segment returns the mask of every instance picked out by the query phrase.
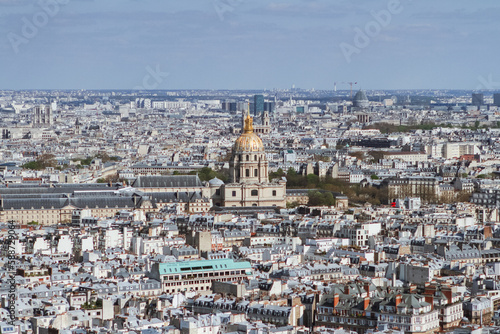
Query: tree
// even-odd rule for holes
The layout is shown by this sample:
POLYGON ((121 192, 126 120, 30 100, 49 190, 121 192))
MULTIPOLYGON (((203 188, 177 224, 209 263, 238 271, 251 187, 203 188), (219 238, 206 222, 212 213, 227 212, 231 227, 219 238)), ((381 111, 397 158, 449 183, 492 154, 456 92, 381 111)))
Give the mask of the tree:
POLYGON ((49 167, 53 167, 57 166, 57 161, 55 160, 55 156, 52 154, 42 154, 42 155, 38 157, 37 161, 38 161, 42 164, 43 168, 49 167))
POLYGON ((281 167, 275 172, 270 172, 269 175, 269 179, 270 181, 274 179, 281 179, 285 174, 281 167))
POLYGON ((331 192, 321 192, 316 190, 314 191, 309 191, 308 196, 309 194, 309 198, 308 205, 311 206, 334 206, 336 201, 335 202, 335 198, 331 192))
POLYGON ((323 201, 324 205, 330 206, 334 206, 335 204, 335 198, 331 192, 327 192, 323 194, 323 201))
POLYGON ((80 165, 84 166, 88 165, 86 166, 90 165, 93 159, 93 157, 88 157, 84 159, 78 159, 75 161, 80 161, 80 165))
POLYGON ((55 160, 55 156, 52 154, 42 154, 34 161, 29 162, 21 166, 26 169, 39 170, 43 170, 48 167, 53 167, 54 169, 57 165, 57 161, 55 160))
POLYGON ((309 191, 308 196, 309 194, 309 198, 308 205, 311 206, 318 206, 322 205, 322 201, 323 199, 322 194, 318 191, 309 191))
POLYGON ((95 157, 96 158, 101 159, 102 162, 105 163, 111 160, 111 159, 107 153, 103 152, 102 153, 98 153, 95 157))
POLYGON ((370 155, 372 156, 375 161, 375 162, 379 162, 382 158, 383 160, 384 152, 382 151, 370 151, 369 154, 370 155))
POLYGON ((117 173, 109 175, 104 178, 104 183, 106 183, 113 182, 111 183, 118 182, 122 183, 124 182, 128 184, 128 180, 122 177, 119 177, 119 173, 117 171, 117 173))
POLYGON ((355 151, 357 152, 353 152, 349 153, 349 155, 356 158, 357 160, 362 161, 364 157, 364 153, 361 151, 355 151))
POLYGON ((308 174, 307 177, 307 183, 310 188, 315 188, 319 183, 319 176, 318 176, 314 174, 308 174))
POLYGON ((297 175, 297 173, 294 168, 290 167, 287 172, 287 176, 288 176, 292 177, 297 175))
POLYGON ((468 202, 470 201, 471 193, 464 191, 459 191, 456 197, 456 202, 468 202))
POLYGON ((177 171, 173 171, 173 175, 198 175, 201 181, 208 181, 216 177, 225 182, 229 179, 229 170, 227 169, 222 169, 219 171, 215 171, 208 167, 203 167, 202 169, 189 172, 188 174, 184 174, 177 171))
POLYGON ((314 161, 318 161, 327 162, 331 161, 331 158, 326 156, 318 155, 315 154, 313 157, 314 161))
POLYGON ((371 177, 372 180, 379 180, 379 178, 376 174, 372 174, 371 177))

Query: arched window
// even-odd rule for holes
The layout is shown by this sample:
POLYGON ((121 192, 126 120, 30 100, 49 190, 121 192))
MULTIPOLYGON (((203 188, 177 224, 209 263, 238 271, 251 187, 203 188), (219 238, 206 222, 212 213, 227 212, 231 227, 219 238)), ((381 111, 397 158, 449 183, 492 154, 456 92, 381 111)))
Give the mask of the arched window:
POLYGON ((256 189, 252 190, 251 191, 251 196, 258 196, 258 190, 254 190, 256 189))

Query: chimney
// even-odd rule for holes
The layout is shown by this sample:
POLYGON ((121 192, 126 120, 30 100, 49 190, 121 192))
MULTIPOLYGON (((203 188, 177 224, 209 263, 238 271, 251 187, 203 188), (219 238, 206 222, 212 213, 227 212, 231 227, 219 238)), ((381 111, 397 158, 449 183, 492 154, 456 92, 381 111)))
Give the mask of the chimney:
POLYGON ((396 283, 396 274, 397 273, 393 272, 392 277, 392 286, 395 287, 396 283))
POLYGON ((485 240, 486 239, 492 237, 492 230, 491 226, 485 226, 483 232, 485 240))
POLYGON ((334 300, 333 304, 335 308, 339 303, 339 301, 340 297, 339 294, 335 294, 334 296, 334 300))
POLYGON ((442 287, 441 291, 446 297, 449 304, 453 303, 452 302, 452 291, 450 287, 442 287))
POLYGON ((364 289, 369 297, 370 293, 370 282, 365 282, 364 285, 364 289))
POLYGON ((403 295, 400 294, 396 295, 395 299, 395 303, 396 307, 402 302, 402 296, 403 295))
POLYGON ((366 310, 369 306, 370 302, 370 298, 369 297, 365 297, 364 300, 364 305, 363 310, 366 310))
POLYGON ((436 290, 436 286, 434 285, 429 285, 425 287, 425 291, 424 293, 426 294, 435 295, 436 290))
POLYGON ((415 285, 417 284, 412 284, 414 283, 410 284, 409 289, 410 293, 416 293, 417 286, 415 285))
POLYGON ((431 304, 431 310, 434 310, 434 305, 433 300, 434 302, 434 296, 432 295, 425 295, 425 301, 430 304, 431 304))
POLYGON ((344 294, 349 294, 350 288, 347 284, 344 288, 344 294))

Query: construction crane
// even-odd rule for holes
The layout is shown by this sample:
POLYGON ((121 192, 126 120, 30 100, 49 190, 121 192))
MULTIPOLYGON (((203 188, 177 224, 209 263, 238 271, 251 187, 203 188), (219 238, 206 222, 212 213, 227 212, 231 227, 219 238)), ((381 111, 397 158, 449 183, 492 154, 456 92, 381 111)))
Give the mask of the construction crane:
MULTIPOLYGON (((350 86, 350 98, 352 99, 353 88, 354 87, 352 86, 357 84, 357 82, 339 82, 339 84, 349 84, 350 86)), ((336 91, 337 82, 335 82, 334 85, 334 91, 336 91)))

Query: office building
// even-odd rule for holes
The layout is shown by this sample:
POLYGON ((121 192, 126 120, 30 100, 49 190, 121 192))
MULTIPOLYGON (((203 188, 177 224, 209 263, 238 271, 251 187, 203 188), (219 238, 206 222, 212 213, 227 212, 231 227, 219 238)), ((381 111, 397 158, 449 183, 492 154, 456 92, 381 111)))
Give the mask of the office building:
POLYGON ((484 94, 480 93, 473 93, 472 96, 472 105, 477 106, 485 105, 484 104, 484 94))
POLYGON ((493 94, 494 105, 498 107, 500 107, 500 93, 497 93, 493 94))
POLYGON ((264 110, 264 96, 262 95, 254 95, 254 102, 253 104, 254 116, 256 116, 263 112, 264 110))

